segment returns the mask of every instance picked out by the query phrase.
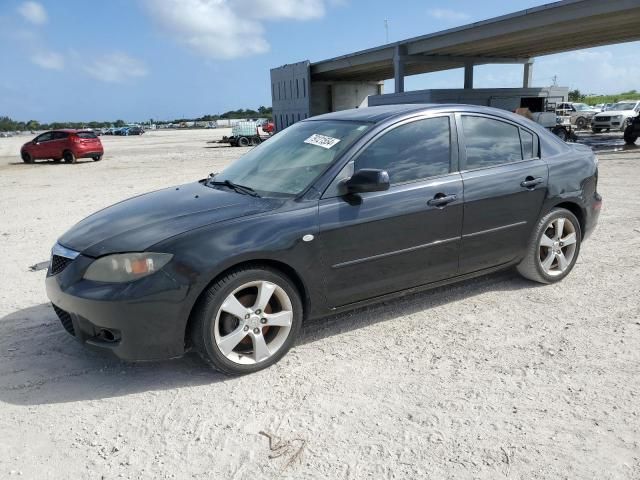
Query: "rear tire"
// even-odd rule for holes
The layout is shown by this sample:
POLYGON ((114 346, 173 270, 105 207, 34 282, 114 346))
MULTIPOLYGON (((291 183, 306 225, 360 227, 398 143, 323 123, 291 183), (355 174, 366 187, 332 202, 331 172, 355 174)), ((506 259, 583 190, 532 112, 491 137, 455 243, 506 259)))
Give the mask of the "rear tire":
POLYGON ((100 161, 102 159, 102 155, 96 155, 98 156, 94 156, 93 159, 96 162, 100 161))
POLYGON ((587 122, 586 118, 582 117, 578 117, 576 120, 575 124, 577 129, 582 129, 586 127, 587 123, 587 122))
POLYGON ((629 145, 633 145, 637 141, 638 137, 639 136, 634 133, 634 129, 633 125, 629 125, 625 130, 624 135, 624 139, 626 144, 629 145))
POLYGON ((238 140, 238 146, 243 147, 248 147, 250 142, 249 143, 249 139, 245 137, 240 137, 238 140))
POLYGON ((77 160, 75 155, 70 151, 68 150, 63 153, 63 156, 65 163, 69 163, 71 164, 76 163, 77 160))
POLYGON ((227 375, 247 374, 269 367, 282 358, 296 341, 302 325, 303 309, 299 293, 290 279, 278 271, 266 266, 251 266, 233 270, 215 281, 203 295, 195 309, 191 334, 192 345, 201 357, 215 369, 227 375))
POLYGON ((32 156, 27 152, 22 152, 21 156, 24 163, 30 164, 35 162, 32 156))
POLYGON ((570 273, 579 255, 582 237, 581 228, 579 222, 573 213, 563 208, 554 208, 540 219, 533 232, 524 258, 517 267, 518 272, 527 279, 544 284, 554 283, 560 281, 570 273))

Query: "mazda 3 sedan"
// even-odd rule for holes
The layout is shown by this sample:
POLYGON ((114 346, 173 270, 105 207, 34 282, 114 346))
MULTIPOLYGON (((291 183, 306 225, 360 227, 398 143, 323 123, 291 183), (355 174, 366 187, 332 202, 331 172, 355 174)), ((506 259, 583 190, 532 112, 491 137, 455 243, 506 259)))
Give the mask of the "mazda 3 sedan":
POLYGON ((150 360, 177 357, 193 349, 214 367, 227 374, 242 374, 262 369, 278 361, 294 344, 304 321, 389 298, 513 267, 530 280, 545 283, 559 282, 574 268, 582 242, 596 226, 602 200, 597 191, 598 163, 589 147, 566 144, 533 122, 504 110, 462 105, 397 105, 357 109, 322 115, 294 124, 209 178, 131 198, 89 216, 60 237, 53 250, 46 281, 47 293, 64 328, 87 346, 110 352, 123 360, 150 360))

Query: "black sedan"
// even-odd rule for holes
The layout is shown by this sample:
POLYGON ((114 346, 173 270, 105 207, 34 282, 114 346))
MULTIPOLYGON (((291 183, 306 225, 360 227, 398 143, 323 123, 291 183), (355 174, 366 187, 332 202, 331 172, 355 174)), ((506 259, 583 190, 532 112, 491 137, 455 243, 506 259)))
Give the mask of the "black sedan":
POLYGON ((55 246, 46 281, 47 293, 65 329, 83 343, 126 360, 147 360, 177 357, 192 348, 217 369, 228 374, 250 373, 273 364, 293 346, 304 320, 515 266, 525 278, 544 283, 559 282, 574 268, 582 242, 596 225, 602 201, 597 191, 598 163, 589 147, 566 144, 528 119, 501 110, 461 105, 398 105, 343 111, 300 121, 244 155, 224 170, 198 182, 161 190, 126 200, 86 218, 61 237, 55 246))

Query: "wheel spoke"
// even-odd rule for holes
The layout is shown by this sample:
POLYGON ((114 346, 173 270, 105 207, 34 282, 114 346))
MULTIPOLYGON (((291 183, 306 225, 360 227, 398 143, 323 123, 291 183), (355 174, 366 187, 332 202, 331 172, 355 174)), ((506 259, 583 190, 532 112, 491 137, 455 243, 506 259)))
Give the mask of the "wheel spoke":
POLYGON ((565 219, 561 217, 556 220, 555 225, 555 231, 554 238, 555 240, 559 240, 562 236, 564 231, 565 219))
POLYGON ((546 247, 553 247, 553 239, 552 239, 545 234, 547 233, 543 233, 543 234, 540 241, 540 245, 546 247))
POLYGON ((267 320, 267 326, 281 326, 285 327, 290 326, 292 322, 293 312, 291 311, 283 311, 273 314, 265 314, 264 316, 267 320))
POLYGON ((254 311, 259 309, 264 311, 270 300, 276 288, 274 284, 269 282, 263 281, 258 286, 258 293, 254 307, 254 311))
POLYGON ((560 252, 557 256, 558 262, 558 266, 561 271, 563 271, 567 268, 568 264, 568 262, 564 254, 565 253, 560 252))
POLYGON ((575 244, 577 240, 576 238, 576 234, 574 233, 572 233, 561 239, 561 241, 563 244, 563 246, 572 245, 570 244, 575 244))
POLYGON ((218 344, 218 346, 225 356, 228 356, 233 350, 247 334, 241 323, 237 329, 223 337, 222 337, 218 344))
POLYGON ((546 258, 542 261, 542 266, 546 271, 550 270, 551 264, 552 264, 555 257, 555 254, 551 251, 553 250, 549 250, 549 251, 546 258))
POLYGON ((244 319, 249 310, 241 304, 235 296, 236 295, 230 294, 225 300, 221 307, 222 311, 229 313, 238 318, 242 320, 244 319))
POLYGON ((254 358, 255 362, 259 362, 269 357, 271 354, 264 338, 264 337, 260 331, 258 334, 252 333, 252 339, 254 351, 254 358))

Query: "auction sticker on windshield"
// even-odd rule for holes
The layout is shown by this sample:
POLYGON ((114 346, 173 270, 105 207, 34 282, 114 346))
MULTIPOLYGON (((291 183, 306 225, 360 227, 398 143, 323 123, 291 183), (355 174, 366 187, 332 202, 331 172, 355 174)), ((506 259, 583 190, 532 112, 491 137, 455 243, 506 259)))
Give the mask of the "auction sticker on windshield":
POLYGON ((307 139, 303 141, 305 143, 318 146, 327 149, 329 149, 341 141, 339 139, 319 134, 314 134, 307 139))

